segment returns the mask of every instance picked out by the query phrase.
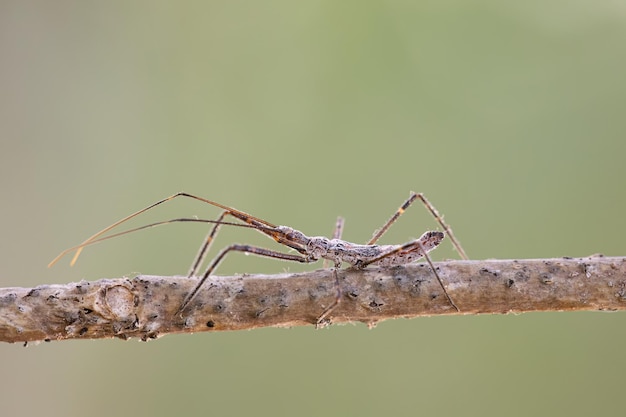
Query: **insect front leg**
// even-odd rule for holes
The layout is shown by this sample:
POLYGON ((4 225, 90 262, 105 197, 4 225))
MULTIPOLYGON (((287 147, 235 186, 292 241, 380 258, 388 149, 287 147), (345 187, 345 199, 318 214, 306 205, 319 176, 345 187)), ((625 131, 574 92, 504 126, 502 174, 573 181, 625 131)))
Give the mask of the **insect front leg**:
POLYGON ((399 259, 404 259, 406 264, 415 260, 424 257, 429 265, 450 304, 454 307, 454 309, 460 312, 460 310, 449 295, 446 288, 433 263, 428 253, 440 244, 444 237, 443 232, 436 232, 432 231, 425 233, 418 239, 406 243, 388 251, 376 257, 365 262, 360 262, 359 267, 363 268, 373 263, 377 263, 394 256, 398 256, 399 259))
POLYGON ((392 216, 385 223, 382 227, 375 232, 373 236, 367 244, 373 244, 378 241, 391 226, 413 203, 418 198, 433 216, 443 229, 450 239, 457 252, 458 252, 462 259, 467 260, 469 259, 466 254, 460 243, 455 237, 451 228, 448 224, 444 222, 443 217, 429 200, 421 193, 411 192, 410 196, 392 216))

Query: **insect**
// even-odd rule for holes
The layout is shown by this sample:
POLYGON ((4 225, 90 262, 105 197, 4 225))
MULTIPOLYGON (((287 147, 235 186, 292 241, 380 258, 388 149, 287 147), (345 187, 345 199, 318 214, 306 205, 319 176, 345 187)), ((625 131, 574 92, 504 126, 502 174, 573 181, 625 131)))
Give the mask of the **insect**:
POLYGON ((463 259, 468 259, 464 251, 452 231, 432 204, 420 193, 412 192, 410 196, 373 236, 366 244, 356 244, 341 240, 344 222, 343 218, 338 218, 332 238, 320 236, 310 237, 292 227, 276 225, 231 207, 194 195, 183 192, 179 192, 127 216, 98 232, 80 244, 61 252, 48 266, 52 266, 64 256, 72 251, 76 252, 71 262, 73 266, 84 247, 105 240, 151 227, 178 222, 196 222, 213 224, 193 261, 188 274, 188 278, 195 277, 205 260, 209 250, 219 230, 222 225, 250 228, 266 235, 293 251, 288 253, 242 244, 231 244, 222 249, 205 270, 191 292, 187 294, 177 312, 178 316, 188 307, 210 275, 214 272, 225 256, 231 252, 242 252, 259 256, 303 263, 311 263, 322 259, 333 262, 336 283, 338 291, 336 300, 324 310, 317 320, 316 325, 321 326, 329 323, 328 317, 341 301, 341 293, 337 271, 344 262, 356 268, 364 268, 370 265, 379 266, 391 266, 408 264, 424 257, 430 266, 450 304, 458 311, 458 307, 454 304, 427 253, 439 245, 447 234, 456 250, 463 259), (107 232, 133 218, 155 207, 179 197, 194 199, 219 208, 223 210, 216 220, 189 218, 179 218, 149 224, 121 232, 104 236, 107 232), (377 245, 376 243, 413 202, 419 198, 445 231, 428 231, 419 238, 400 245, 377 245), (223 220, 229 215, 240 222, 231 222, 223 220))

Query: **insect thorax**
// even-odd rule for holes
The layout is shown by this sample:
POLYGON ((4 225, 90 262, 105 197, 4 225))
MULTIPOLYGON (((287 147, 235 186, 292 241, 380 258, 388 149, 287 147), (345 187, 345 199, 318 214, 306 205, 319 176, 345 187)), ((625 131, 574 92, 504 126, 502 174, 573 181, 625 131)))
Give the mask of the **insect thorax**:
POLYGON ((317 259, 324 258, 332 261, 337 265, 344 262, 353 265, 357 265, 365 260, 372 259, 378 256, 382 253, 382 246, 374 245, 363 245, 355 244, 338 239, 329 239, 325 237, 319 236, 310 238, 306 247, 308 255, 312 259, 317 259))

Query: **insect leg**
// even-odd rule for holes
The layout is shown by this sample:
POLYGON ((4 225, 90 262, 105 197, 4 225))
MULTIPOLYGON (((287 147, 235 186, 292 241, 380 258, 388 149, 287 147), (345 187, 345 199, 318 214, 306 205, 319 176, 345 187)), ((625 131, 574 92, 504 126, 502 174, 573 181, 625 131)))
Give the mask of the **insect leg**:
POLYGON ((446 297, 451 305, 458 311, 460 311, 449 295, 428 253, 439 245, 443 239, 444 235, 442 232, 425 232, 419 239, 408 242, 365 262, 359 263, 358 267, 363 268, 370 264, 378 262, 391 256, 405 252, 412 252, 418 250, 417 255, 425 258, 439 283, 446 297))
POLYGON ((464 261, 469 259, 459 242, 454 235, 450 226, 444 222, 443 217, 431 203, 426 198, 422 193, 418 193, 412 192, 410 196, 403 204, 383 226, 374 233, 374 235, 367 244, 374 244, 406 210, 416 199, 420 199, 425 206, 444 230, 449 237, 454 247, 464 261))
POLYGON ((411 193, 411 195, 402 205, 385 223, 380 229, 376 230, 373 236, 367 243, 369 245, 375 244, 390 227, 405 211, 415 200, 417 197, 416 193, 411 193))
MULTIPOLYGON (((335 277, 335 283, 337 292, 336 297, 333 303, 323 311, 321 315, 317 318, 316 325, 317 329, 327 326, 331 322, 327 318, 340 303, 343 294, 339 282, 338 271, 342 263, 335 263, 333 272, 335 277)), ((338 216, 333 234, 333 239, 341 239, 345 221, 343 217, 338 216)), ((324 259, 323 264, 324 269, 328 268, 328 259, 324 259)))
POLYGON ((341 239, 341 238, 343 231, 345 221, 344 218, 339 216, 337 219, 333 235, 333 239, 341 239))
POLYGON ((233 244, 223 249, 214 259, 208 267, 201 278, 193 289, 185 298, 178 310, 176 315, 180 314, 191 302, 210 275, 217 267, 228 253, 234 251, 252 254, 259 256, 267 257, 289 261, 293 261, 303 263, 315 262, 318 259, 311 259, 305 256, 284 253, 254 246, 237 244, 233 244))
POLYGON ((426 198, 421 192, 415 195, 421 200, 424 205, 431 213, 447 234, 456 250, 464 261, 469 259, 461 245, 454 235, 450 226, 444 222, 443 217, 437 210, 426 198))
POLYGON ((320 329, 329 325, 331 320, 327 318, 340 304, 343 293, 340 286, 338 274, 338 270, 341 266, 341 262, 339 262, 334 265, 333 271, 335 279, 335 284, 337 292, 336 297, 332 304, 325 309, 320 316, 319 315, 316 321, 316 328, 320 329))
POLYGON ((205 259, 208 252, 221 225, 220 223, 229 212, 225 210, 218 218, 216 222, 209 233, 204 240, 200 248, 198 253, 194 259, 188 273, 188 278, 193 277, 196 273, 198 269, 205 259))
POLYGON ((417 243, 421 249, 424 254, 424 258, 425 258, 434 274, 440 285, 445 295, 449 302, 454 308, 458 313, 460 310, 454 302, 448 293, 446 289, 442 280, 436 270, 426 250, 423 246, 421 242, 417 241, 417 243))
MULTIPOLYGON (((335 228, 333 234, 333 239, 341 239, 341 238, 343 231, 345 221, 344 218, 339 216, 336 221, 335 228)), ((324 259, 323 263, 323 267, 324 269, 328 268, 328 260, 324 259)))

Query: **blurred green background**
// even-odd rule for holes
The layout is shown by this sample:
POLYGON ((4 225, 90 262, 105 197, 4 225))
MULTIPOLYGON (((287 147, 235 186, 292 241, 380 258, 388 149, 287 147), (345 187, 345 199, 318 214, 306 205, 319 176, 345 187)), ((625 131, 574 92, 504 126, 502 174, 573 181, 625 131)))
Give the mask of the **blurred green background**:
MULTIPOLYGON (((141 233, 89 248, 74 269, 65 260, 50 270, 45 266, 55 255, 117 219, 175 191, 193 192, 309 234, 331 234, 337 214, 346 217, 345 239, 364 243, 412 191, 423 191, 444 214, 472 259, 584 256, 596 253, 624 255, 626 92, 626 3, 619 1, 348 1, 108 2, 80 1, 32 2, 0 1, 0 161, 2 286, 27 286, 142 274, 185 274, 206 229, 195 225, 174 225, 141 233)), ((613 415, 623 412, 623 376, 626 372, 624 314, 591 312, 431 318, 383 322, 374 331, 361 324, 316 331, 311 327, 170 336, 148 343, 113 340, 55 342, 34 346, 0 345, 2 414, 63 416, 154 415, 462 415, 466 416, 613 415)), ((383 243, 402 243, 437 225, 417 204, 384 236, 383 243)), ((298 270, 295 265, 234 255, 219 269, 220 274, 298 270)), ((177 200, 132 224, 183 216, 215 217, 217 211, 194 202, 177 200)), ((221 235, 215 249, 232 241, 270 244, 252 232, 230 230, 221 235)), ((435 260, 456 256, 448 243, 434 253, 435 260)))

